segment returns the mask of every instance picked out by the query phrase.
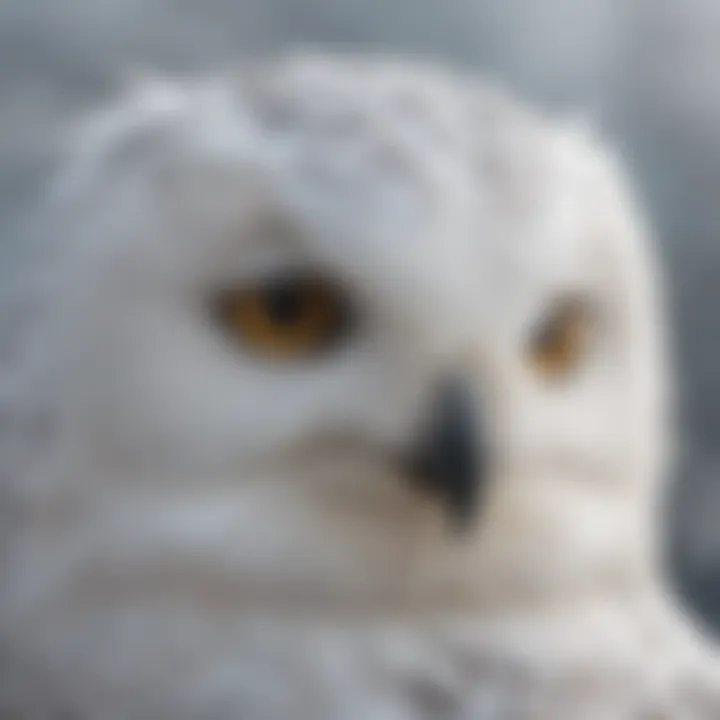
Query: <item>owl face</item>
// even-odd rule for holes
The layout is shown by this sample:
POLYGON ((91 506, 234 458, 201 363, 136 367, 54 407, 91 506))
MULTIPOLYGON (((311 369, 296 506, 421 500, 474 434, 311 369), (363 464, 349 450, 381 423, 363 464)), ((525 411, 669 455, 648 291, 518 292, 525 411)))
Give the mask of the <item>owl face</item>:
POLYGON ((59 298, 48 313, 48 343, 64 449, 58 475, 39 504, 36 532, 44 560, 66 569, 51 592, 71 597, 75 609, 101 598, 204 597, 214 588, 228 607, 397 607, 508 601, 525 590, 554 590, 630 567, 645 548, 645 486, 656 460, 662 384, 654 290, 638 222, 612 165, 579 130, 553 128, 503 98, 464 82, 417 69, 305 61, 233 82, 156 88, 101 121, 61 191, 73 250, 59 298), (78 491, 84 500, 78 506, 55 500, 78 491))

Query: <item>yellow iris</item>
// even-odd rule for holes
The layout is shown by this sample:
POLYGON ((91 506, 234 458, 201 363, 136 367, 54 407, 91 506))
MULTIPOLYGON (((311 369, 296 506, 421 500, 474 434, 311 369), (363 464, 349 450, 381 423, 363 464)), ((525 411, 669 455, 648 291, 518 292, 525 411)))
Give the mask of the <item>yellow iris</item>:
POLYGON ((591 330, 591 323, 587 305, 575 299, 567 299, 557 304, 553 311, 537 329, 531 338, 528 350, 528 356, 531 367, 542 377, 549 380, 561 380, 576 370, 586 356, 590 340, 591 330))
POLYGON ((305 358, 327 349, 340 334, 347 322, 347 305, 343 296, 333 285, 322 280, 313 278, 288 278, 271 280, 264 283, 232 290, 223 294, 220 301, 221 321, 230 334, 256 355, 272 360, 295 360, 305 358))

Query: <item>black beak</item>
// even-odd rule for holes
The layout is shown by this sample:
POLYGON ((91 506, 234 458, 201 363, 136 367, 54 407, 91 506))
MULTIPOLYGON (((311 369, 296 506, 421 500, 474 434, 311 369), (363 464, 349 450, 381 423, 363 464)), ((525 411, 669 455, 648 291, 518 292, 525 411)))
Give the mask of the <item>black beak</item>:
POLYGON ((487 455, 482 430, 478 405, 468 388, 461 381, 453 380, 442 387, 436 399, 423 441, 411 461, 411 470, 420 487, 440 500, 447 510, 454 529, 458 531, 467 530, 476 518, 483 499, 487 475, 487 455))

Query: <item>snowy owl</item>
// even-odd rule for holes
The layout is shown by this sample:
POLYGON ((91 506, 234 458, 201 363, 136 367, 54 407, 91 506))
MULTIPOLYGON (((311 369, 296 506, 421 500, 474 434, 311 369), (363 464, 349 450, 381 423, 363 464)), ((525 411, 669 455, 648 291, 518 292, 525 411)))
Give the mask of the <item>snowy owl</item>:
POLYGON ((671 432, 661 292, 642 220, 618 164, 584 126, 533 112, 487 81, 414 60, 296 55, 220 77, 149 81, 86 123, 33 223, 17 285, 3 300, 0 378, 0 718, 103 720, 713 720, 720 718, 720 678, 710 651, 678 610, 663 582, 656 530, 671 432))

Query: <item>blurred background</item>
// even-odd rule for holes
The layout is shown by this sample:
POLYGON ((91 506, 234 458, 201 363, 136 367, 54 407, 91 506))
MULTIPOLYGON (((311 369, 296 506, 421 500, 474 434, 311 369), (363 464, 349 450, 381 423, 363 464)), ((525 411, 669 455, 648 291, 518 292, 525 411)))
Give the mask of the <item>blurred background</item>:
POLYGON ((703 617, 720 629, 720 3, 716 0, 0 0, 0 279, 12 272, 18 222, 28 213, 56 158, 58 132, 79 114, 113 94, 128 71, 146 68, 176 71, 210 68, 274 51, 308 45, 424 54, 490 72, 539 104, 590 118, 623 153, 659 236, 671 287, 684 423, 684 440, 668 503, 671 532, 668 557, 679 588, 703 617))

